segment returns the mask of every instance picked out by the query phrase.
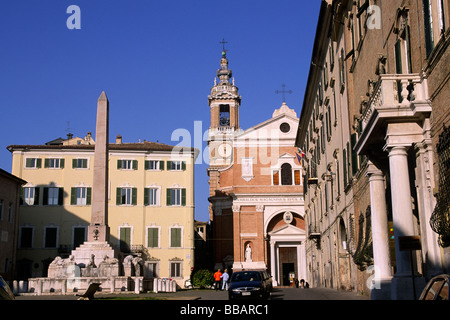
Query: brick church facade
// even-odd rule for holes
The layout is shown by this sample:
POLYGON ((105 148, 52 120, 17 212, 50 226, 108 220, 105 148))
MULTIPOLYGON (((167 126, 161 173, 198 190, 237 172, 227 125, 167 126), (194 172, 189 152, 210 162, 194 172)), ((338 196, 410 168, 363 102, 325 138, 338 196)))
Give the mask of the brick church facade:
POLYGON ((296 113, 283 102, 282 106, 273 112, 272 118, 245 130, 239 128, 239 110, 241 98, 232 78, 232 72, 228 67, 228 60, 224 50, 221 60, 215 83, 208 98, 211 115, 208 143, 210 160, 208 170, 210 189, 210 218, 212 225, 215 269, 248 270, 267 270, 273 278, 274 285, 292 285, 294 279, 306 279, 306 262, 304 241, 306 237, 303 201, 303 167, 295 143, 298 120, 296 113))

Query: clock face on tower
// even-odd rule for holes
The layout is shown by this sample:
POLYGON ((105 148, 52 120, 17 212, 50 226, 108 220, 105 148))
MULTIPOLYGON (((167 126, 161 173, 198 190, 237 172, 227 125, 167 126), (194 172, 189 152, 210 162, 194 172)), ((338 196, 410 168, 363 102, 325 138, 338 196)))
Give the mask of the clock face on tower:
POLYGON ((217 149, 217 157, 219 158, 226 159, 231 157, 232 153, 232 148, 231 144, 227 143, 222 143, 224 144, 220 144, 217 149))

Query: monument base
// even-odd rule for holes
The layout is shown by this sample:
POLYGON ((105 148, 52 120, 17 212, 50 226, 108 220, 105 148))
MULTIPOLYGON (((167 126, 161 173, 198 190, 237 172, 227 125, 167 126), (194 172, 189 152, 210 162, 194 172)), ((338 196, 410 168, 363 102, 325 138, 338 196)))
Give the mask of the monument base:
POLYGON ((74 250, 73 249, 71 254, 76 262, 80 267, 87 267, 93 264, 98 267, 106 259, 111 259, 118 258, 114 250, 107 242, 85 242, 74 250))

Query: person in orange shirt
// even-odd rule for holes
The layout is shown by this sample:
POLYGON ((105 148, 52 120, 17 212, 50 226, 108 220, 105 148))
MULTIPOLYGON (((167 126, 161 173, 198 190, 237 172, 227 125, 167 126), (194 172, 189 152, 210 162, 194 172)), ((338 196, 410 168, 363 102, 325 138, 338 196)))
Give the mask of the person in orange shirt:
POLYGON ((219 290, 220 290, 220 284, 222 273, 221 274, 220 269, 218 269, 217 272, 214 273, 215 287, 216 291, 219 290))

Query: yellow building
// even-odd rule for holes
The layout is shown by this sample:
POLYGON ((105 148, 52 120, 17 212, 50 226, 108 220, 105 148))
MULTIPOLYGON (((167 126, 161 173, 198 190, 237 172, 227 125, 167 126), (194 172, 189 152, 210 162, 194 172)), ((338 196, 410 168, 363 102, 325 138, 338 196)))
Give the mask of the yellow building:
MULTIPOLYGON (((175 279, 179 285, 183 285, 185 279, 189 278, 191 269, 194 265, 194 165, 198 150, 183 147, 182 153, 177 147, 145 141, 138 143, 123 143, 119 135, 115 144, 109 144, 108 225, 110 229, 110 244, 122 258, 129 254, 140 254, 144 260, 144 276, 150 278, 154 277, 175 279)), ((48 266, 56 256, 67 257, 71 251, 87 240, 87 230, 91 217, 91 200, 93 181, 94 153, 94 142, 90 133, 84 138, 57 139, 44 145, 12 145, 8 147, 13 156, 12 173, 28 182, 22 187, 17 260, 17 279, 25 279, 35 277, 46 276, 48 266)))

